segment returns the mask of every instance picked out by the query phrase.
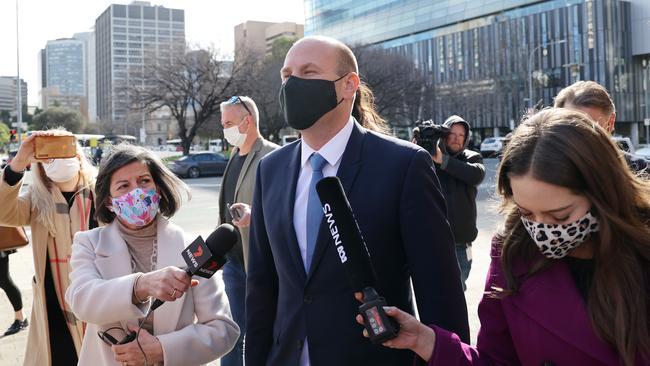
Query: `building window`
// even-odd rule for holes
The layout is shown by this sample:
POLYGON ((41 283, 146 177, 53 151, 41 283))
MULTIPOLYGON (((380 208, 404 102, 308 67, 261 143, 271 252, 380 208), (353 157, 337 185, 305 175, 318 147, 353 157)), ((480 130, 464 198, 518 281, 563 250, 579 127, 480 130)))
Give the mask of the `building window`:
POLYGON ((129 5, 128 8, 128 17, 131 18, 141 18, 141 6, 139 5, 129 5))
POLYGON ((147 6, 143 6, 142 11, 143 19, 147 19, 154 20, 155 18, 155 8, 153 7, 147 6))
POLYGON ((158 7, 157 10, 158 20, 167 20, 167 22, 170 18, 169 9, 161 7, 158 7))
POLYGON ((175 21, 180 22, 184 22, 184 11, 179 9, 172 9, 172 20, 175 21))
POLYGON ((126 16, 126 6, 124 5, 112 5, 113 15, 115 17, 120 17, 125 18, 126 16))

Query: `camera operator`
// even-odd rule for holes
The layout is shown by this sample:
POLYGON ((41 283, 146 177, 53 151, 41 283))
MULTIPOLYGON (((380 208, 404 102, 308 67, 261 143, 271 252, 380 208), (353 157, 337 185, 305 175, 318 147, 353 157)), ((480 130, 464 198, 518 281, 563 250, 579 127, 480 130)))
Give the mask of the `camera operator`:
POLYGON ((470 138, 470 124, 459 116, 453 115, 446 120, 442 126, 448 129, 447 133, 440 138, 440 142, 435 145, 436 150, 432 155, 444 195, 447 201, 449 221, 454 235, 458 262, 461 270, 461 278, 464 290, 466 290, 466 282, 471 268, 472 258, 471 250, 472 242, 476 239, 478 232, 476 225, 476 218, 477 214, 476 205, 477 188, 484 179, 485 169, 481 155, 467 148, 470 138))

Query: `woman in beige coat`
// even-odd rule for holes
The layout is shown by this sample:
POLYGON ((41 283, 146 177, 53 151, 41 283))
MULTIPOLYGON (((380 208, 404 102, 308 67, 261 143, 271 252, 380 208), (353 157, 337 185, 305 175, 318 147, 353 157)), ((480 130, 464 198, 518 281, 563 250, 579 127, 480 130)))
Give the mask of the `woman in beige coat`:
POLYGON ((142 365, 189 366, 206 364, 231 350, 239 335, 239 329, 231 317, 229 305, 223 290, 223 283, 217 284, 216 278, 193 280, 180 267, 185 266, 181 253, 189 241, 185 240, 182 229, 167 221, 180 206, 182 194, 188 190, 187 186, 164 166, 159 159, 142 147, 120 145, 102 163, 96 184, 96 196, 97 218, 108 225, 75 236, 71 261, 71 283, 65 296, 75 316, 88 323, 79 360, 79 365, 119 365, 138 366, 142 365), (147 317, 152 297, 167 302, 147 317), (137 341, 127 337, 135 334, 139 323, 143 325, 137 341))
POLYGON ((83 323, 76 319, 65 302, 64 295, 69 283, 69 260, 71 253, 72 238, 74 234, 97 226, 97 222, 93 219, 93 190, 96 171, 87 161, 81 149, 77 148, 77 157, 69 159, 58 159, 51 161, 40 161, 34 158, 34 140, 38 135, 68 134, 62 131, 36 132, 24 140, 13 160, 0 174, 0 201, 2 205, 0 212, 0 225, 11 226, 31 226, 32 246, 35 270, 33 281, 33 305, 24 364, 29 366, 70 365, 76 364, 83 334, 83 323), (24 193, 20 194, 25 169, 30 163, 32 174, 32 183, 24 193))

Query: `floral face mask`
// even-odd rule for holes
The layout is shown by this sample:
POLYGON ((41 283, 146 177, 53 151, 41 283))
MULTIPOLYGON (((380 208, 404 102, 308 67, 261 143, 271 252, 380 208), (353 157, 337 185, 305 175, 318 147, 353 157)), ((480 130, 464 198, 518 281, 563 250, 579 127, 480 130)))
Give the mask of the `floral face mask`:
POLYGON ((139 227, 144 226, 153 221, 159 211, 160 196, 155 189, 147 190, 146 191, 140 188, 135 188, 130 192, 118 197, 112 198, 112 211, 124 222, 139 227))

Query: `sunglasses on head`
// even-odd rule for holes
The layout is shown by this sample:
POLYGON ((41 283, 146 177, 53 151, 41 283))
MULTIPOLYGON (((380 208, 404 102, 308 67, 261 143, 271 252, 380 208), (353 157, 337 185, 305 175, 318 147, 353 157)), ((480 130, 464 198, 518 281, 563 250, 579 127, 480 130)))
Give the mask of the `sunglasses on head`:
POLYGON ((136 334, 135 332, 128 333, 119 327, 113 327, 103 331, 98 331, 97 333, 100 339, 110 346, 115 345, 119 345, 128 343, 135 340, 136 334), (118 341, 118 340, 108 332, 114 330, 119 330, 123 335, 122 340, 118 341))
POLYGON ((240 96, 232 96, 229 100, 228 102, 231 104, 236 104, 241 103, 241 104, 248 113, 249 115, 253 115, 247 106, 247 105, 241 98, 240 96))

